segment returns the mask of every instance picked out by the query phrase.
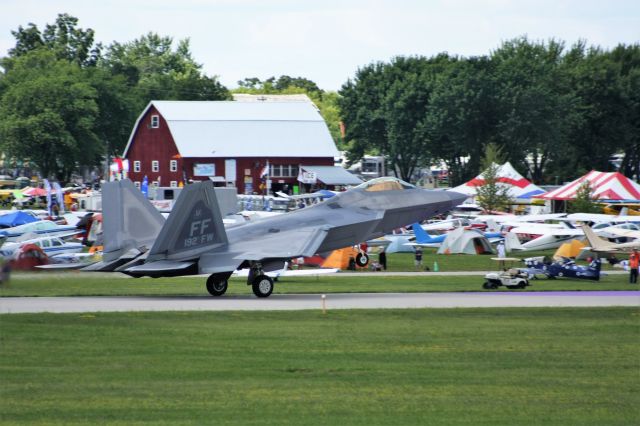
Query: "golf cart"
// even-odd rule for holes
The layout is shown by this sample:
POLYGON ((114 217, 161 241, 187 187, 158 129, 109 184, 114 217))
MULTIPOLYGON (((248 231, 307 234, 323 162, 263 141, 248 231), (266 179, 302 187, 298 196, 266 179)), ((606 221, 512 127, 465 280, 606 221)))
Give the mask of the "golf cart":
POLYGON ((528 272, 513 267, 513 262, 518 262, 521 260, 517 258, 490 258, 493 260, 498 261, 501 271, 489 273, 485 275, 485 281, 483 285, 483 289, 496 289, 501 286, 507 287, 509 289, 522 289, 529 285, 528 272))

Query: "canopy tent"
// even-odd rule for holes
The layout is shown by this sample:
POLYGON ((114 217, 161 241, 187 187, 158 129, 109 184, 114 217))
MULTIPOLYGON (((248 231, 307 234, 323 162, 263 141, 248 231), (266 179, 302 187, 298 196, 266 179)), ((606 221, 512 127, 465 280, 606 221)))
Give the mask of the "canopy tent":
POLYGON ((448 233, 437 252, 437 254, 490 254, 494 252, 489 241, 481 232, 471 229, 468 230, 461 227, 448 233))
MULTIPOLYGON (((516 171, 510 163, 507 162, 502 165, 498 165, 494 163, 494 165, 498 166, 497 173, 499 185, 507 187, 509 196, 514 199, 529 199, 534 196, 544 194, 544 190, 529 181, 516 171)), ((452 189, 453 191, 468 195, 470 197, 475 197, 477 194, 477 187, 485 185, 484 172, 473 179, 452 189)))
POLYGON ((32 196, 30 197, 41 196, 46 196, 48 192, 44 189, 35 187, 36 188, 28 188, 22 191, 22 194, 26 196, 32 196))
POLYGON ((640 200, 640 185, 631 180, 618 172, 608 172, 590 171, 589 173, 559 188, 540 196, 535 196, 538 198, 552 200, 568 200, 575 199, 577 192, 585 182, 589 182, 592 192, 593 199, 606 200, 640 200))

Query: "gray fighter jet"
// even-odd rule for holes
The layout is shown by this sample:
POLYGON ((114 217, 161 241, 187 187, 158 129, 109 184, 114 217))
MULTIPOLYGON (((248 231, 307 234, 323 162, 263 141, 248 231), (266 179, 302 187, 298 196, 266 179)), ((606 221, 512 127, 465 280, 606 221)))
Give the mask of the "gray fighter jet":
POLYGON ((194 183, 183 189, 171 213, 166 221, 129 180, 107 183, 103 188, 104 253, 102 262, 89 266, 85 270, 122 272, 135 277, 148 276, 153 277, 210 274, 205 285, 212 296, 220 296, 226 292, 229 278, 235 269, 250 268, 247 282, 257 297, 267 297, 273 292, 274 282, 264 273, 281 269, 285 262, 293 258, 328 252, 382 236, 397 228, 446 212, 463 201, 467 196, 453 192, 424 190, 394 178, 380 178, 365 183, 316 205, 258 221, 225 228, 213 185, 209 182, 194 183))

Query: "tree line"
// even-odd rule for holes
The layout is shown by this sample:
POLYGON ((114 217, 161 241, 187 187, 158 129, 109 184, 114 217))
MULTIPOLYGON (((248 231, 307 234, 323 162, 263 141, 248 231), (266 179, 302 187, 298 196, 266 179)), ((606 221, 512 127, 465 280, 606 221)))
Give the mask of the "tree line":
POLYGON ((442 161, 446 163, 452 185, 460 184, 479 173, 485 146, 494 143, 513 165, 536 183, 560 183, 594 169, 604 171, 613 168, 608 158, 615 153, 625 153, 620 171, 629 176, 639 176, 640 154, 640 44, 620 45, 610 50, 588 46, 582 41, 568 48, 560 41, 534 41, 521 37, 504 43, 489 55, 465 58, 444 53, 431 57, 397 57, 388 62, 371 63, 357 70, 355 77, 342 86, 338 101, 346 129, 346 141, 351 156, 356 159, 367 152, 387 155, 391 166, 406 180, 420 167, 442 161))
MULTIPOLYGON (((397 57, 389 61, 366 64, 337 93, 323 91, 312 81, 302 77, 244 78, 232 92, 257 94, 307 94, 318 106, 338 147, 349 151, 352 161, 365 154, 386 155, 391 169, 408 181, 419 169, 443 161, 447 165, 453 185, 477 175, 486 146, 494 143, 521 173, 539 183, 563 182, 591 169, 610 170, 609 156, 614 153, 625 153, 620 170, 628 176, 640 175, 640 44, 620 45, 609 51, 580 42, 570 47, 559 41, 532 41, 524 37, 508 41, 486 56, 462 57, 442 53, 431 57, 397 57)), ((207 76, 191 54, 188 38, 175 43, 172 38, 149 33, 129 42, 114 42, 107 46, 95 42, 93 30, 80 28, 76 17, 61 13, 54 22, 41 29, 32 23, 11 32, 17 43, 0 62, 0 149, 7 158, 30 159, 43 175, 65 180, 81 166, 99 166, 105 155, 121 155, 136 119, 150 100, 230 100, 232 91, 222 85, 216 76, 207 76)))

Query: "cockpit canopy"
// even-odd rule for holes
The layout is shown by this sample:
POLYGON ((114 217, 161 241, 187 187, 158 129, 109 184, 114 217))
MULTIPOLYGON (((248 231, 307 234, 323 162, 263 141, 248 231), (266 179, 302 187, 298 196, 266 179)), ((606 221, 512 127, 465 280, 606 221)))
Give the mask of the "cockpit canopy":
POLYGON ((374 179, 370 180, 356 187, 363 189, 368 192, 385 191, 396 191, 401 190, 414 189, 415 186, 401 180, 397 178, 391 177, 381 177, 374 179))

